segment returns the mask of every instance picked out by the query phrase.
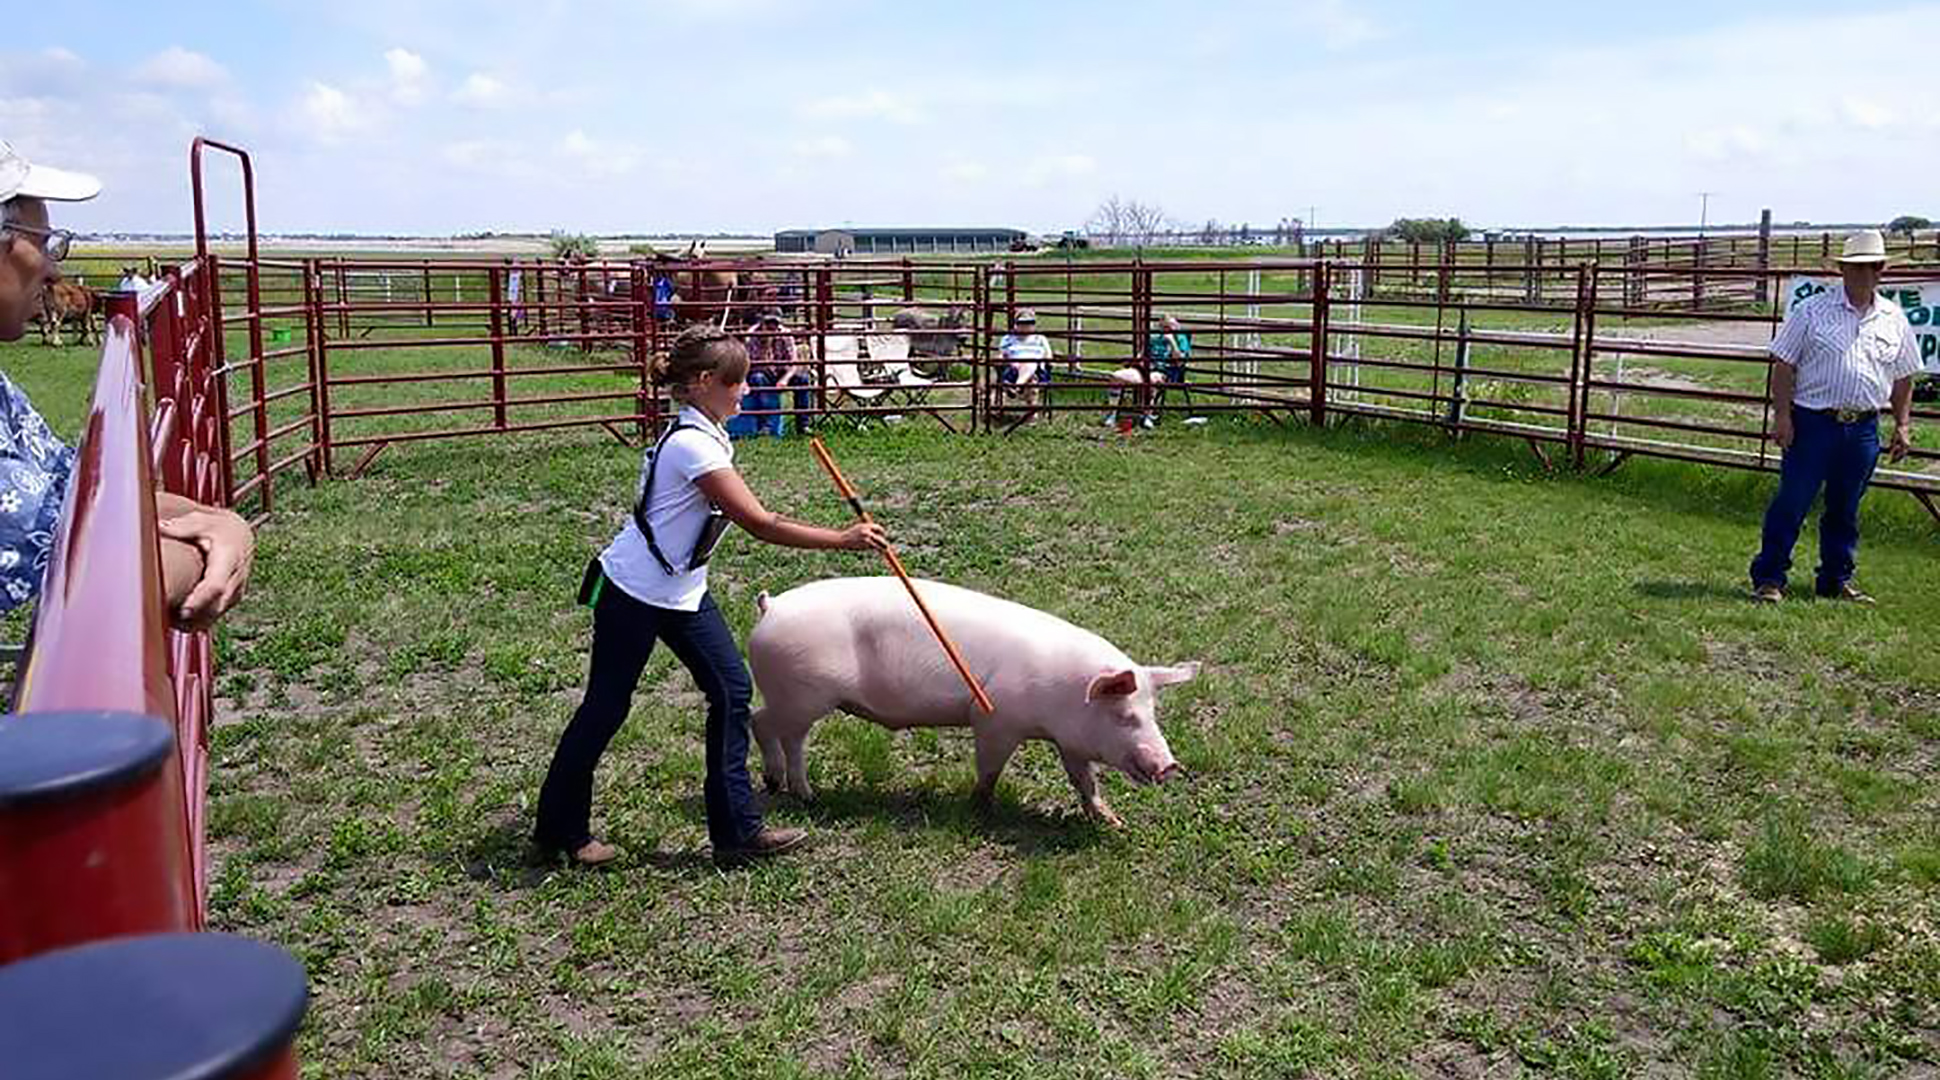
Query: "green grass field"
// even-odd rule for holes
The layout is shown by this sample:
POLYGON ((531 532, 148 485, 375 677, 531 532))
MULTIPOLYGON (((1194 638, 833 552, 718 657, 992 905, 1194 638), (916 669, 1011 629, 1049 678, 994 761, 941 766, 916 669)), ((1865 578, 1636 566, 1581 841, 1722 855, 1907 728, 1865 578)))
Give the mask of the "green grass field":
MULTIPOLYGON (((895 734, 846 718, 818 727, 810 760, 817 801, 776 806, 773 819, 814 830, 809 853, 726 874, 706 862, 699 810, 701 699, 672 658, 658 654, 601 774, 596 825, 627 854, 617 871, 586 875, 532 865, 523 843, 539 775, 583 681, 590 620, 569 602, 585 560, 619 525, 638 457, 592 431, 397 446, 359 480, 280 484, 249 599, 222 628, 210 819, 214 925, 282 943, 306 963, 314 999, 300 1047, 307 1076, 1706 1076, 1904 1076, 1940 1068, 1940 771, 1934 527, 1908 498, 1882 491, 1868 499, 1860 580, 1884 602, 1872 610, 1807 601, 1759 609, 1740 596, 1769 478, 1640 461, 1607 478, 1544 473, 1520 446, 1402 426, 1347 425, 1322 431, 1233 417, 1122 440, 1075 419, 990 438, 949 437, 920 422, 833 437, 832 448, 919 573, 1026 601, 1101 631, 1144 662, 1205 661, 1202 678, 1167 693, 1160 719, 1193 782, 1143 791, 1106 781, 1127 829, 1102 831, 1083 820, 1053 754, 1027 747, 986 816, 970 809, 970 740, 961 732, 895 734)), ((715 593, 742 635, 757 592, 876 567, 857 555, 785 553, 740 536, 716 556, 715 593)), ((741 468, 771 506, 833 524, 843 512, 799 439, 741 443, 741 468)), ((69 433, 84 409, 94 350, 0 347, 0 365, 69 433)), ((476 363, 478 349, 361 352, 358 372, 476 363)), ((622 373, 549 377, 626 387, 622 373)))

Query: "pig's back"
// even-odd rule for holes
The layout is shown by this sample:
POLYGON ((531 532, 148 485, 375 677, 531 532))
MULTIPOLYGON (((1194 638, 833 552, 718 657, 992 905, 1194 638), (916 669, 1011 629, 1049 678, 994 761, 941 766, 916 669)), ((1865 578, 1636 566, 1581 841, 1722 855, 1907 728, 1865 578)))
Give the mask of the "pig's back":
MULTIPOLYGON (((862 634, 920 632, 923 642, 932 642, 932 635, 901 581, 891 576, 826 579, 803 585, 771 598, 756 630, 775 622, 777 628, 802 623, 826 633, 844 626, 862 634)), ((961 587, 925 579, 913 579, 917 589, 932 612, 968 658, 973 644, 1003 648, 1084 641, 1110 646, 1098 635, 1038 609, 961 587)))

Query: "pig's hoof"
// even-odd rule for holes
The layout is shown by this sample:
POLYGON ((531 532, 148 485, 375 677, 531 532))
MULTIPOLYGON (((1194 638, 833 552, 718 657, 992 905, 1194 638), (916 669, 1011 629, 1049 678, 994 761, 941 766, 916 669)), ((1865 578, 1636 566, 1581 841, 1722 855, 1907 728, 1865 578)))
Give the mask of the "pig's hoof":
POLYGON ((1095 822, 1102 826, 1115 829, 1124 828, 1124 821, 1107 805, 1100 803, 1091 809, 1091 814, 1095 822))

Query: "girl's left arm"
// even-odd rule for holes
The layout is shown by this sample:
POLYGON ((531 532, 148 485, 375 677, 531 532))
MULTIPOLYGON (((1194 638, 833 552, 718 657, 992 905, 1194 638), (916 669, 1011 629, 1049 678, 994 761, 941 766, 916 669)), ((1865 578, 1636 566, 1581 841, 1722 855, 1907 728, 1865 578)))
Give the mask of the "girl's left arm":
POLYGON ((809 549, 838 549, 861 550, 887 548, 887 538, 881 527, 873 523, 858 523, 846 529, 836 530, 794 521, 766 508, 749 488, 737 470, 729 466, 697 476, 694 483, 729 519, 760 540, 781 546, 809 549))

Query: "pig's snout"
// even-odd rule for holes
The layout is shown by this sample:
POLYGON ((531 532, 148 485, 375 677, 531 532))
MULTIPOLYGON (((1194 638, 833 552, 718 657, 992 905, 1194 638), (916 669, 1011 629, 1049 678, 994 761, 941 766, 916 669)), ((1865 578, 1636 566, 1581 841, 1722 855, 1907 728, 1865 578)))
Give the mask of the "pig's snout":
POLYGON ((1160 772, 1156 778, 1158 783, 1163 783, 1173 780, 1189 780, 1189 776, 1180 764, 1175 761, 1160 772))
POLYGON ((1135 780, 1149 784, 1161 784, 1172 778, 1185 775, 1182 768, 1166 749, 1142 742, 1133 748, 1129 771, 1135 780))

